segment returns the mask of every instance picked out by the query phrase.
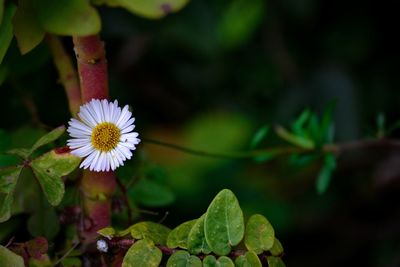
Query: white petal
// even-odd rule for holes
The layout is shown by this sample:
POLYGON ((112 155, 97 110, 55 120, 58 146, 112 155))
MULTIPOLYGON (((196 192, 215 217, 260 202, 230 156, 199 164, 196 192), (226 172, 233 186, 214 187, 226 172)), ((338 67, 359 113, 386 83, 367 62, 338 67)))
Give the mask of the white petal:
POLYGON ((92 128, 96 126, 97 122, 96 121, 90 113, 86 105, 85 105, 80 108, 80 112, 78 114, 79 118, 86 124, 92 128))
POLYGON ((120 127, 121 130, 122 128, 122 130, 133 124, 135 120, 135 118, 130 118, 129 120, 120 127))
POLYGON ((94 150, 92 146, 90 145, 92 144, 88 144, 84 146, 77 149, 72 150, 71 153, 71 154, 81 157, 86 157, 88 155, 94 150))
POLYGON ((91 130, 92 131, 90 127, 89 127, 83 123, 74 118, 72 118, 70 122, 69 123, 69 124, 71 128, 75 128, 80 130, 89 134, 91 134, 91 130))
POLYGON ((129 106, 127 105, 125 105, 119 118, 117 122, 116 121, 116 125, 121 129, 121 125, 125 124, 131 116, 131 112, 129 110, 129 106))
POLYGON ((110 121, 110 117, 109 104, 107 100, 105 99, 103 99, 102 102, 102 108, 104 116, 104 120, 105 122, 109 122, 110 121))
POLYGON ((98 159, 99 161, 100 152, 96 150, 94 159, 91 161, 90 165, 90 169, 91 171, 94 170, 94 169, 97 164, 98 159))

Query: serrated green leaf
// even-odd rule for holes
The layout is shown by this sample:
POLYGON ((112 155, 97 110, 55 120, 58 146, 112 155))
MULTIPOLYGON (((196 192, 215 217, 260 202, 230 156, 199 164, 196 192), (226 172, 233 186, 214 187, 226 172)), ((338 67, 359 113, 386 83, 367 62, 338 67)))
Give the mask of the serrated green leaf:
POLYGON ((134 1, 128 0, 107 0, 106 3, 111 6, 121 7, 126 9, 134 14, 145 17, 151 19, 158 19, 163 17, 171 13, 177 12, 185 6, 189 1, 187 0, 138 0, 134 1))
POLYGON ((54 129, 45 135, 43 136, 38 140, 35 143, 32 147, 31 149, 31 153, 40 147, 50 143, 56 140, 64 133, 66 129, 64 125, 63 125, 54 129))
POLYGON ((336 158, 334 154, 326 154, 324 157, 324 162, 322 168, 319 173, 317 177, 316 184, 316 189, 319 195, 325 193, 329 185, 331 179, 332 173, 335 170, 336 166, 336 158))
POLYGON ((208 244, 212 251, 219 255, 227 255, 231 250, 231 246, 235 246, 242 240, 244 233, 244 224, 243 213, 239 205, 238 201, 233 192, 227 189, 225 189, 218 193, 209 206, 205 218, 204 225, 205 237, 208 244))
POLYGON ((161 261, 162 257, 162 253, 154 244, 151 240, 144 239, 136 242, 130 247, 125 256, 123 260, 122 267, 135 267, 139 266, 154 267, 158 267, 161 261))
POLYGON ((18 46, 22 54, 26 54, 38 45, 43 39, 45 35, 45 31, 41 26, 36 17, 34 10, 33 2, 30 0, 19 0, 18 5, 18 9, 13 19, 14 33, 17 40, 18 46))
POLYGON ((54 208, 49 205, 46 201, 41 201, 41 205, 31 216, 28 220, 27 225, 29 231, 31 235, 36 237, 40 236, 44 236, 50 240, 56 236, 60 229, 59 220, 54 208))
POLYGON ((267 135, 270 129, 271 128, 267 125, 265 125, 259 129, 254 135, 251 141, 250 146, 251 149, 255 149, 262 141, 267 135))
POLYGON ((197 220, 197 219, 189 221, 188 221, 181 224, 172 230, 169 234, 167 240, 167 246, 171 248, 174 248, 179 247, 184 249, 188 249, 188 238, 190 231, 197 220))
POLYGON ((229 258, 225 256, 222 256, 218 258, 218 261, 213 255, 209 255, 205 257, 203 261, 203 267, 233 267, 235 266, 232 260, 229 258))
POLYGON ((116 233, 116 230, 114 228, 110 227, 107 227, 103 228, 96 232, 100 235, 107 238, 108 239, 110 239, 114 237, 116 233))
POLYGON ((230 2, 223 13, 220 21, 217 26, 218 38, 222 46, 229 48, 237 47, 248 41, 262 21, 265 11, 265 0, 259 0, 248 1, 244 0, 235 0, 230 2))
POLYGON ((283 254, 284 250, 282 245, 280 241, 276 238, 274 239, 274 243, 271 249, 270 250, 271 255, 275 256, 279 256, 283 254))
POLYGON ((178 251, 173 254, 169 258, 167 263, 167 267, 202 267, 202 263, 200 259, 196 256, 192 255, 185 251, 178 251))
POLYGON ((5 247, 0 245, 0 266, 5 267, 23 267, 25 266, 24 261, 22 257, 16 254, 5 247))
POLYGON ((12 19, 16 11, 16 6, 12 4, 9 4, 5 7, 4 12, 3 18, 0 24, 0 64, 1 64, 6 53, 11 43, 13 35, 12 19))
POLYGON ((245 233, 245 237, 244 241, 247 249, 253 251, 257 254, 259 254, 270 249, 273 246, 275 233, 273 227, 265 217, 259 214, 255 214, 250 217, 247 223, 245 233))
POLYGON ((77 168, 81 160, 80 158, 68 153, 56 153, 55 150, 52 150, 35 159, 30 163, 36 176, 50 204, 54 206, 59 204, 63 197, 65 189, 64 188, 64 183, 62 180, 62 176, 68 175, 70 173, 76 168, 77 168))
POLYGON ((285 267, 285 265, 281 258, 272 256, 268 256, 267 258, 268 266, 271 267, 285 267))
POLYGON ((132 199, 141 204, 145 206, 152 207, 156 207, 165 206, 171 204, 175 199, 173 192, 167 187, 155 181, 148 179, 141 179, 136 185, 129 189, 128 194, 132 199))
POLYGON ((256 253, 252 251, 248 251, 245 255, 242 255, 236 258, 235 262, 235 266, 240 267, 262 267, 262 264, 256 253))
POLYGON ((70 35, 83 36, 97 34, 101 28, 101 24, 100 17, 96 9, 91 6, 88 1, 76 0, 59 0, 55 1, 51 0, 34 0, 34 4, 37 17, 41 25, 47 32, 60 35, 70 35))
POLYGON ((189 251, 193 254, 198 254, 202 253, 207 254, 211 252, 209 245, 207 243, 204 232, 204 226, 205 214, 195 221, 195 222, 190 230, 187 241, 187 246, 189 251))
POLYGON ((11 208, 14 198, 13 194, 20 174, 22 170, 21 165, 16 167, 12 167, 4 168, 0 169, 0 222, 7 221, 11 216, 11 208))
POLYGON ((159 244, 164 245, 166 244, 167 237, 171 230, 167 227, 161 224, 156 223, 148 221, 149 222, 140 222, 130 227, 130 232, 133 238, 138 239, 147 239, 152 240, 155 244, 159 244))

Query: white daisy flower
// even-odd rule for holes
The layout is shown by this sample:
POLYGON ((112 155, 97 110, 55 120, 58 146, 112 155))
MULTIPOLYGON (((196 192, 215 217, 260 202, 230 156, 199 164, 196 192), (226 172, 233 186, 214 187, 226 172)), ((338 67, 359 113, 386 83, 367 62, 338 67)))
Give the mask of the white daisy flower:
POLYGON ((86 169, 88 168, 92 171, 107 171, 114 170, 118 167, 124 165, 124 161, 132 157, 132 151, 136 149, 136 145, 141 141, 137 138, 139 133, 132 131, 135 128, 133 115, 128 109, 127 105, 121 110, 117 101, 111 102, 104 100, 92 99, 91 101, 81 106, 78 114, 79 120, 72 118, 69 122, 69 126, 67 130, 71 137, 67 142, 72 154, 80 157, 85 158, 79 167, 86 169))

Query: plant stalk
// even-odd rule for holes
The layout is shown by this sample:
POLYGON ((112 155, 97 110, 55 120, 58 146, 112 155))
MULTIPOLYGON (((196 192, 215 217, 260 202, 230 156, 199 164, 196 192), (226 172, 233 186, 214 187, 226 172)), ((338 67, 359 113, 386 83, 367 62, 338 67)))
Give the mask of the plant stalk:
MULTIPOLYGON (((80 233, 84 244, 92 243, 96 238, 98 230, 111 224, 111 209, 112 197, 116 188, 116 177, 114 172, 93 172, 88 170, 84 170, 80 187, 83 197, 83 207, 85 218, 85 223, 83 228, 80 233)), ((98 35, 82 37, 74 37, 73 39, 75 52, 77 60, 81 92, 82 102, 85 103, 93 99, 108 99, 108 84, 107 63, 105 53, 104 44, 98 35)))

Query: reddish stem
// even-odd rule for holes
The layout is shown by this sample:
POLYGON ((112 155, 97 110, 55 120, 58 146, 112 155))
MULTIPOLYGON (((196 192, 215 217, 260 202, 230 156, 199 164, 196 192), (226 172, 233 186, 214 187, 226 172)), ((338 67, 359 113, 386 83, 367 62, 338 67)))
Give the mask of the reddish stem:
MULTIPOLYGON (((93 242, 97 236, 96 232, 100 229, 110 225, 111 221, 111 198, 115 191, 116 187, 116 178, 114 172, 95 172, 84 170, 81 182, 81 191, 83 195, 83 205, 85 216, 83 227, 81 227, 81 236, 83 239, 83 243, 87 244, 93 242)), ((73 38, 78 65, 82 102, 85 103, 93 99, 108 99, 108 85, 107 62, 105 56, 104 44, 97 35, 82 37, 75 37, 73 38)))
POLYGON ((75 49, 75 53, 77 58, 81 89, 82 101, 85 103, 93 99, 108 99, 108 84, 107 61, 105 55, 104 43, 100 39, 99 35, 92 35, 94 36, 76 37, 73 38, 75 49))

